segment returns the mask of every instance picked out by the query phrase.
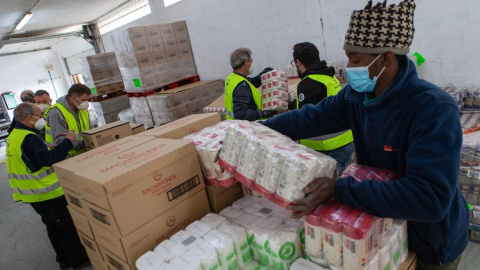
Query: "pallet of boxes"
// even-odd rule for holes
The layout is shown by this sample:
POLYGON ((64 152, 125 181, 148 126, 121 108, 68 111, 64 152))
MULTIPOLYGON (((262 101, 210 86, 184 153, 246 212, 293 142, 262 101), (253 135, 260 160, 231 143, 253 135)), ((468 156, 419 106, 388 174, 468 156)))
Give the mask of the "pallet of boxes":
POLYGON ((97 120, 97 124, 100 126, 111 123, 117 120, 118 115, 121 111, 130 107, 128 99, 124 92, 125 88, 115 54, 116 53, 104 53, 85 57, 78 60, 85 83, 92 91, 92 96, 90 102, 90 108, 97 120))
MULTIPOLYGON (((219 114, 201 114, 191 116, 144 132, 114 140, 100 146, 93 145, 92 149, 82 154, 58 163, 53 166, 64 189, 69 209, 82 242, 95 269, 136 269, 135 262, 140 256, 177 232, 210 212, 210 207, 203 175, 194 143, 181 138, 191 133, 220 122, 219 114)), ((218 207, 225 207, 229 204, 224 200, 232 201, 243 195, 238 186, 236 191, 226 191, 216 197, 218 207)), ((101 133, 104 138, 117 136, 93 129, 92 138, 98 138, 101 133)), ((120 122, 115 124, 134 133, 136 129, 128 123, 120 122)), ((117 127, 107 125, 104 129, 111 130, 117 127)))
POLYGON ((152 116, 152 112, 156 113, 157 108, 149 106, 147 97, 159 89, 172 88, 184 84, 200 80, 196 70, 187 29, 185 21, 130 28, 120 32, 112 36, 112 40, 117 59, 124 82, 136 123, 143 123, 148 128, 153 127, 155 123, 152 116))

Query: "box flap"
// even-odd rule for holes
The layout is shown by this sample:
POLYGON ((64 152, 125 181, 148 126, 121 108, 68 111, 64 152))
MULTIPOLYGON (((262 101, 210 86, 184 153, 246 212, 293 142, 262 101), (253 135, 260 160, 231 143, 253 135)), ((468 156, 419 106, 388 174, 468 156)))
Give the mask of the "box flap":
POLYGON ((210 104, 207 106, 212 107, 219 107, 224 108, 225 106, 224 98, 224 94, 223 94, 220 96, 214 101, 210 104))
POLYGON ((181 138, 187 135, 198 131, 204 128, 215 124, 221 121, 220 116, 216 113, 209 113, 205 114, 194 114, 180 119, 160 126, 146 131, 138 135, 145 136, 155 136, 159 138, 170 138, 174 139, 181 138))
POLYGON ((91 129, 83 132, 83 134, 95 134, 109 129, 129 124, 129 122, 121 121, 116 121, 111 123, 110 123, 103 126, 91 129))

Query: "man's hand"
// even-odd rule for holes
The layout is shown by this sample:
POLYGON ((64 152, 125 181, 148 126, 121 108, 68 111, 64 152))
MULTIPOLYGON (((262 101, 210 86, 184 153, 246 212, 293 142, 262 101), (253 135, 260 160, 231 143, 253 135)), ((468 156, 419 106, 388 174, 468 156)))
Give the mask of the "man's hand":
POLYGON ((305 187, 303 191, 307 196, 303 199, 298 200, 293 203, 293 205, 289 206, 288 209, 293 212, 292 218, 299 218, 307 214, 312 210, 324 202, 327 201, 333 197, 335 193, 335 187, 336 177, 329 178, 327 177, 323 177, 316 179, 305 187))
POLYGON ((279 112, 275 110, 263 110, 261 111, 262 113, 262 118, 270 118, 277 114, 279 112))
POLYGON ((65 137, 71 141, 73 144, 74 140, 75 142, 76 134, 74 130, 70 130, 66 133, 65 137))

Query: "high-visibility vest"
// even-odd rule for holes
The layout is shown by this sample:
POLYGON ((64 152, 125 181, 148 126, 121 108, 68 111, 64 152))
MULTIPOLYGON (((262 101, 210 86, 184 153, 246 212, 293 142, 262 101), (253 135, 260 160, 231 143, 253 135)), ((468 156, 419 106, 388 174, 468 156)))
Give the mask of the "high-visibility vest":
MULTIPOLYGON (((336 149, 346 145, 353 141, 353 135, 351 130, 346 130, 338 133, 321 136, 318 137, 300 140, 300 143, 312 149, 320 151, 328 151, 336 149)), ((327 96, 331 96, 336 95, 341 90, 341 86, 339 81, 333 76, 324 75, 318 74, 313 75, 308 75, 302 79, 309 78, 313 80, 321 83, 325 85, 327 89, 327 96)), ((297 109, 299 108, 299 104, 298 91, 297 92, 297 109)))
POLYGON ((8 176, 13 197, 15 201, 22 201, 25 203, 30 203, 39 202, 59 197, 63 195, 63 190, 59 183, 55 172, 52 167, 43 167, 39 170, 35 172, 31 172, 25 163, 22 158, 22 145, 27 135, 31 134, 37 136, 34 132, 23 129, 19 129, 15 128, 7 139, 7 148, 6 148, 8 176))
POLYGON ((235 120, 233 110, 234 106, 233 103, 233 93, 236 86, 243 81, 246 81, 250 88, 253 98, 258 110, 262 110, 262 95, 253 84, 252 84, 244 77, 234 73, 231 73, 225 81, 225 89, 224 96, 226 112, 226 120, 235 120))
MULTIPOLYGON (((90 129, 89 122, 89 115, 87 110, 78 110, 79 121, 78 123, 75 117, 65 106, 60 103, 56 103, 48 108, 49 109, 45 112, 45 116, 53 108, 58 108, 64 117, 66 121, 68 126, 68 130, 75 130, 76 134, 78 134, 75 139, 77 141, 83 141, 83 136, 81 136, 82 132, 90 129)), ((51 129, 49 125, 48 120, 45 126, 45 141, 49 146, 54 144, 53 138, 51 133, 51 129)), ((75 156, 85 151, 82 150, 71 150, 70 153, 71 156, 75 156)))

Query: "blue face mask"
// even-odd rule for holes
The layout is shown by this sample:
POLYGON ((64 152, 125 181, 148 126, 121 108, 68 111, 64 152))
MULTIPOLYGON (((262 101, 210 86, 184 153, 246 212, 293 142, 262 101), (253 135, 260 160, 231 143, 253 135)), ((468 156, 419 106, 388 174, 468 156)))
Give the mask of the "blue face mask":
POLYGON ((385 66, 382 70, 378 76, 376 76, 372 79, 370 79, 369 72, 369 68, 381 55, 380 53, 368 66, 360 67, 346 67, 346 73, 350 86, 356 91, 362 93, 373 92, 375 86, 378 78, 384 72, 385 66))

